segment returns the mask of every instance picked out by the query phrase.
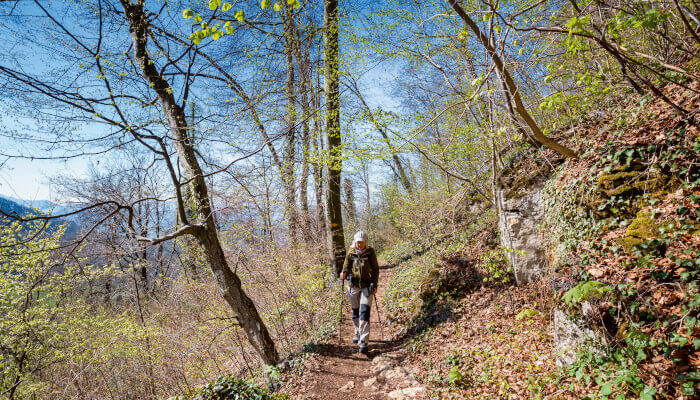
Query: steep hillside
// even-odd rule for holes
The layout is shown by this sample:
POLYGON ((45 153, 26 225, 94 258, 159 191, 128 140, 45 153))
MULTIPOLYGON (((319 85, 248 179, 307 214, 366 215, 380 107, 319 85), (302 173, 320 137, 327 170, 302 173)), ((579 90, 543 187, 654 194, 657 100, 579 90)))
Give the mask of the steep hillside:
MULTIPOLYGON (((698 292, 700 188, 698 158, 700 143, 697 122, 677 117, 673 110, 661 101, 635 98, 621 106, 611 107, 572 129, 582 157, 565 161, 548 151, 523 151, 507 155, 500 186, 506 200, 531 201, 533 188, 537 188, 537 231, 525 231, 522 218, 510 235, 532 235, 538 238, 511 238, 518 244, 539 242, 539 249, 510 249, 485 238, 499 236, 502 243, 507 241, 496 226, 495 215, 486 216, 476 229, 465 230, 470 240, 455 235, 413 258, 398 248, 397 262, 403 257, 387 291, 387 310, 395 323, 403 324, 411 368, 435 398, 594 398, 691 399, 699 394, 700 338, 697 323, 700 301, 698 292), (513 267, 527 275, 535 268, 540 277, 520 286, 513 286, 513 267), (528 265, 534 253, 542 253, 540 265, 528 265)), ((697 111, 700 96, 677 87, 672 100, 697 111)))
POLYGON ((17 202, 3 196, 4 197, 0 197, 0 212, 2 212, 4 218, 5 215, 12 216, 12 215, 23 216, 28 215, 34 212, 34 210, 17 202))

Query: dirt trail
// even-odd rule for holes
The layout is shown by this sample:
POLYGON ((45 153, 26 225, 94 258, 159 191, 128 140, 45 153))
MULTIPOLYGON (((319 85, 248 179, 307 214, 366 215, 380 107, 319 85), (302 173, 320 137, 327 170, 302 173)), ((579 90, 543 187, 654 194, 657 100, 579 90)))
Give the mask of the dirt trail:
MULTIPOLYGON (((398 365, 404 357, 396 354, 401 350, 396 343, 391 341, 391 332, 385 323, 383 327, 384 340, 381 339, 381 331, 378 320, 377 309, 373 304, 370 316, 371 326, 369 352, 365 355, 358 352, 358 345, 351 343, 354 331, 351 318, 351 311, 346 297, 343 306, 343 318, 341 331, 342 343, 338 343, 337 335, 332 336, 326 343, 321 344, 317 354, 310 357, 305 361, 301 375, 292 376, 285 384, 282 391, 290 395, 291 399, 360 399, 364 400, 387 399, 390 392, 398 388, 407 386, 405 376, 397 376, 393 369, 406 371, 398 365)), ((381 261, 379 286, 376 297, 378 303, 381 321, 385 322, 383 304, 383 297, 386 286, 393 272, 393 267, 381 261)), ((392 395, 388 398, 407 398, 392 395)))

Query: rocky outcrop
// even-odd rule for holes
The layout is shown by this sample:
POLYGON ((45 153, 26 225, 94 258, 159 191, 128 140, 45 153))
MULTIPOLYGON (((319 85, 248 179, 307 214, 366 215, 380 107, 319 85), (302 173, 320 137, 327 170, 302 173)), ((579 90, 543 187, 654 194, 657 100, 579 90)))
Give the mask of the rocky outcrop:
POLYGON ((502 188, 497 190, 497 199, 499 215, 499 228, 502 247, 509 249, 507 254, 512 265, 517 284, 520 285, 538 279, 546 272, 546 259, 538 236, 537 227, 542 220, 541 193, 543 185, 537 183, 515 190, 511 188, 506 189, 502 188))
MULTIPOLYGON (((556 364, 561 367, 573 364, 576 360, 576 354, 584 348, 589 351, 600 352, 601 347, 605 345, 605 340, 584 324, 580 325, 573 320, 565 313, 559 309, 555 309, 553 317, 554 329, 554 341, 556 348, 556 364)), ((590 307, 587 302, 583 302, 582 308, 590 307)))
POLYGON ((376 375, 362 383, 366 387, 372 387, 379 382, 383 382, 386 386, 396 388, 387 394, 388 399, 397 400, 420 399, 427 397, 427 391, 416 379, 413 375, 402 366, 399 361, 401 358, 397 353, 388 353, 375 357, 372 361, 373 366, 372 370, 376 375))

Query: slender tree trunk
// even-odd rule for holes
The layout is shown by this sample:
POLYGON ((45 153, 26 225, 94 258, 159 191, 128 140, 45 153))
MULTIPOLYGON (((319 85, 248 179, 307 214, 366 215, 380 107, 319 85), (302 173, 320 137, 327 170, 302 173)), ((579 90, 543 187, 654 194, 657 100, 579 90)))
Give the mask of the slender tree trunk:
POLYGON ((302 113, 302 150, 303 154, 302 169, 299 188, 300 198, 300 214, 299 222, 301 230, 307 243, 311 243, 313 239, 311 235, 312 229, 311 221, 309 213, 308 194, 308 180, 310 172, 310 134, 311 104, 309 91, 312 86, 310 80, 310 73, 308 59, 308 46, 303 52, 301 46, 301 39, 299 35, 299 30, 295 30, 295 55, 300 74, 299 81, 299 90, 301 99, 302 113))
POLYGON ((474 33, 493 61, 507 91, 510 95, 514 103, 515 109, 518 114, 531 131, 535 140, 566 157, 577 157, 576 152, 545 136, 535 121, 527 110, 523 102, 518 89, 509 71, 501 59, 496 50, 469 15, 462 9, 457 0, 449 0, 450 4, 456 12, 465 23, 474 33))
POLYGON ((390 140, 385 128, 379 122, 361 94, 358 87, 354 85, 354 91, 361 102, 369 118, 388 146, 391 152, 396 172, 401 183, 409 194, 412 192, 411 184, 406 174, 403 166, 390 140))
POLYGON ((295 169, 296 121, 295 79, 294 50, 296 46, 295 27, 293 8, 289 2, 285 2, 285 50, 287 69, 287 80, 286 84, 287 104, 287 125, 285 137, 285 149, 283 163, 282 176, 285 192, 285 209, 289 225, 289 236, 293 245, 298 245, 298 214, 296 200, 295 180, 294 173, 295 169))
POLYGON ((341 177, 342 165, 340 121, 339 70, 339 49, 338 32, 339 28, 338 13, 338 0, 325 0, 324 15, 325 74, 324 80, 326 115, 326 142, 328 157, 327 192, 326 197, 329 234, 329 245, 332 268, 336 276, 340 273, 345 256, 345 249, 341 203, 341 177))
POLYGON ((308 104, 304 106, 304 118, 307 119, 302 126, 302 149, 303 153, 302 168, 299 187, 300 197, 300 212, 299 219, 300 227, 305 239, 307 242, 311 240, 311 222, 309 216, 308 189, 308 180, 310 172, 309 154, 310 150, 310 128, 308 122, 308 111, 309 109, 308 104))
POLYGON ((700 37, 697 32, 693 29, 685 15, 684 11, 677 0, 672 0, 674 4, 675 5, 679 16, 687 30, 691 33, 697 43, 700 44, 700 37))
POLYGON ((321 153, 319 149, 323 147, 323 143, 320 143, 323 133, 322 124, 314 129, 314 136, 310 142, 311 146, 311 153, 315 161, 311 163, 312 169, 312 173, 314 180, 314 189, 316 208, 316 213, 315 217, 317 229, 317 233, 321 242, 328 246, 327 233, 328 233, 325 209, 324 194, 324 170, 319 160, 321 159, 321 153))
MULTIPOLYGON (((313 162, 311 163, 314 180, 316 211, 317 233, 321 242, 328 246, 327 233, 328 233, 326 219, 325 207, 323 195, 324 187, 324 170, 321 163, 321 154, 320 149, 324 148, 323 137, 323 124, 322 115, 320 112, 321 107, 320 90, 314 90, 311 94, 311 108, 318 111, 314 113, 314 128, 313 137, 311 141, 311 151, 313 162)), ((309 87, 321 88, 321 84, 320 69, 316 69, 316 86, 309 85, 309 87)), ((306 53, 307 66, 309 62, 308 53, 306 53)))
POLYGON ((156 93, 165 114, 173 143, 186 177, 189 181, 191 196, 196 208, 196 217, 201 227, 191 231, 205 252, 215 280, 223 296, 235 313, 239 324, 246 333, 249 341, 258 353, 265 364, 275 365, 278 359, 276 347, 252 300, 243 291, 239 277, 229 267, 220 242, 215 224, 214 213, 210 203, 207 186, 193 146, 189 137, 189 127, 182 107, 176 101, 171 87, 157 69, 147 50, 147 19, 144 12, 144 0, 140 0, 134 4, 127 0, 121 0, 129 26, 134 57, 144 77, 156 93))
POLYGON ((352 227, 357 226, 358 222, 357 210, 355 205, 355 201, 352 182, 347 177, 343 181, 343 189, 345 196, 345 207, 347 218, 347 223, 352 227))

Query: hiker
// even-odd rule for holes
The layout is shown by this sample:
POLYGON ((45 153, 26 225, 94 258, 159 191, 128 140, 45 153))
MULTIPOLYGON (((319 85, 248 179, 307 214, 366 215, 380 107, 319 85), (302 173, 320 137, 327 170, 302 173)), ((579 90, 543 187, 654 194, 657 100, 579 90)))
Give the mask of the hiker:
POLYGON ((350 278, 350 284, 348 290, 348 296, 352 310, 352 319, 355 331, 353 343, 359 343, 359 352, 367 353, 370 330, 370 311, 373 297, 378 285, 379 269, 376 254, 373 248, 367 245, 367 234, 363 231, 358 231, 354 236, 353 244, 347 253, 340 277, 342 279, 350 278))

